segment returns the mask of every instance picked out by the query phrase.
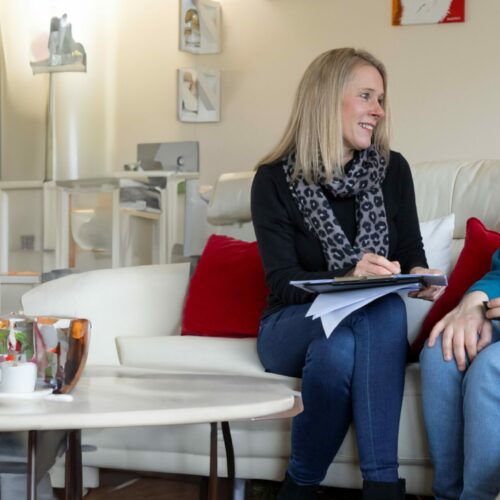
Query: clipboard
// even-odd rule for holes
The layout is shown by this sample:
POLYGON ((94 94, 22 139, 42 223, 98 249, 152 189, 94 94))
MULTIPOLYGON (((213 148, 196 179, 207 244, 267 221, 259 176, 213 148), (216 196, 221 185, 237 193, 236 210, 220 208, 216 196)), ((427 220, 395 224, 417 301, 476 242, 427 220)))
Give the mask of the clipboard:
POLYGON ((415 274, 396 274, 398 275, 355 277, 341 277, 325 279, 290 281, 290 284, 301 289, 311 293, 328 293, 352 290, 357 290, 384 286, 405 285, 416 285, 420 288, 434 285, 437 286, 447 286, 447 279, 446 275, 415 274))

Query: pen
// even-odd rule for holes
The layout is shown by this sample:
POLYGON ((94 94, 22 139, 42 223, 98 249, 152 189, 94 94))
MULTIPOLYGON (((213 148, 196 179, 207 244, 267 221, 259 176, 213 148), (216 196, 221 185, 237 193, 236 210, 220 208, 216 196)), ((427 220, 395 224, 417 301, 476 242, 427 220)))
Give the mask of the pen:
MULTIPOLYGON (((361 248, 362 255, 369 254, 367 253, 372 253, 376 255, 378 255, 377 253, 368 248, 361 248)), ((396 273, 392 273, 393 275, 397 275, 401 273, 401 269, 396 273)), ((386 276, 385 274, 384 276, 386 276)))

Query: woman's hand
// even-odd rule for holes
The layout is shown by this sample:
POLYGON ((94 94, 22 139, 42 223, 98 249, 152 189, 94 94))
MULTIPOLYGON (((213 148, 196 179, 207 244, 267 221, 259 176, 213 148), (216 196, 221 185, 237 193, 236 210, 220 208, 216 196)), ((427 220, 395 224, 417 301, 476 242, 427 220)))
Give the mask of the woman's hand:
MULTIPOLYGON (((431 301, 436 301, 443 293, 446 287, 433 285, 428 287, 415 291, 408 293, 408 297, 409 296, 413 298, 418 298, 431 301)), ((445 274, 441 270, 435 269, 430 269, 416 266, 418 267, 414 267, 410 270, 410 274, 428 274, 441 275, 445 274)))
POLYGON ((398 261, 390 261, 384 257, 374 253, 366 252, 353 270, 352 270, 346 275, 357 277, 370 276, 385 275, 398 274, 402 271, 398 261))
MULTIPOLYGON (((466 353, 471 362, 482 349, 492 342, 492 329, 491 322, 485 318, 482 302, 489 299, 484 292, 476 291, 465 295, 460 304, 451 311, 433 327, 428 340, 429 347, 433 347, 438 337, 442 332, 442 347, 444 360, 449 361, 455 358, 459 370, 463 371, 466 367, 466 353)), ((494 306, 487 313, 491 318, 496 314, 500 314, 500 298, 491 300, 488 304, 494 306)))

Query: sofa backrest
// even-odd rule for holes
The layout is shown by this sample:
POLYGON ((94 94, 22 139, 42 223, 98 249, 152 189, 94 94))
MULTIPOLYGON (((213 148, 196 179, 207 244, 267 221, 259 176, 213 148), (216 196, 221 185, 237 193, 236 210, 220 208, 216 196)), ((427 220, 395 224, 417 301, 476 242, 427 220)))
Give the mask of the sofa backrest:
POLYGON ((412 167, 418 211, 420 220, 424 221, 444 216, 451 213, 455 213, 455 223, 452 252, 452 263, 454 264, 464 244, 466 221, 471 217, 477 217, 490 229, 500 232, 500 197, 497 190, 500 185, 500 160, 480 160, 476 161, 436 161, 419 163, 412 167))
MULTIPOLYGON (((445 216, 451 213, 455 213, 455 225, 452 250, 452 263, 454 264, 464 244, 465 224, 469 217, 477 217, 490 229, 500 231, 500 198, 498 191, 500 184, 500 160, 479 160, 477 161, 435 161, 415 164, 412 168, 419 217, 421 222, 445 216)), ((254 171, 221 175, 216 184, 207 214, 208 222, 217 227, 215 232, 250 241, 254 240, 255 236, 251 222, 250 201, 250 192, 254 171)))
POLYGON ((255 171, 246 171, 244 172, 222 174, 218 179, 214 187, 210 202, 207 211, 207 219, 208 223, 214 226, 213 232, 217 234, 221 234, 248 241, 255 241, 255 235, 251 221, 250 198, 251 187, 255 171))

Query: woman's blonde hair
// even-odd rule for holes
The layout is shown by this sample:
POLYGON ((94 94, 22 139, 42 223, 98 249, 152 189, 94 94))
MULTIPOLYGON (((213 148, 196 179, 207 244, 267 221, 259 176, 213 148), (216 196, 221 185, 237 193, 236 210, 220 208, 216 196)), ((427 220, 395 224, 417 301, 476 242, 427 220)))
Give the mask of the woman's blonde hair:
POLYGON ((352 76, 354 70, 361 65, 369 65, 375 67, 382 77, 385 97, 382 104, 385 114, 376 127, 373 137, 373 143, 381 155, 387 160, 389 156, 389 111, 387 97, 387 75, 384 65, 370 53, 352 48, 340 48, 325 52, 316 58, 305 71, 297 90, 290 118, 282 138, 274 150, 261 160, 258 166, 276 161, 294 150, 296 151, 296 162, 293 175, 294 178, 301 172, 307 182, 316 182, 320 172, 321 161, 324 165, 327 181, 334 176, 343 176, 344 151, 342 122, 342 97, 345 86, 352 76))

